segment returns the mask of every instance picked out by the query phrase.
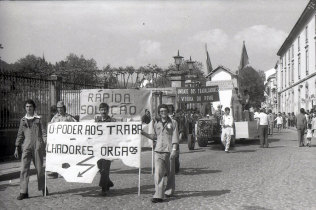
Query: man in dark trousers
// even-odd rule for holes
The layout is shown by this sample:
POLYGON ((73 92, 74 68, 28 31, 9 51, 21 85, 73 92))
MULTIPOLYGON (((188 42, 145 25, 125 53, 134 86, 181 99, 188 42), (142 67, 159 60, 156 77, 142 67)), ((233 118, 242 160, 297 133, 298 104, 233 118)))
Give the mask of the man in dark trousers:
MULTIPOLYGON (((113 182, 110 179, 109 175, 110 171, 111 162, 110 160, 100 159, 97 163, 99 170, 99 171, 101 175, 99 185, 102 189, 101 193, 99 194, 102 196, 106 196, 106 192, 109 191, 109 188, 114 186, 113 182)), ((115 119, 110 117, 108 114, 109 112, 109 105, 105 103, 101 103, 99 106, 99 109, 100 115, 96 115, 95 118, 95 122, 115 122, 115 119)))
POLYGON ((304 145, 304 134, 305 130, 307 127, 307 121, 305 115, 305 111, 303 107, 302 109, 301 107, 300 112, 296 117, 296 126, 298 135, 299 147, 303 147, 304 145))

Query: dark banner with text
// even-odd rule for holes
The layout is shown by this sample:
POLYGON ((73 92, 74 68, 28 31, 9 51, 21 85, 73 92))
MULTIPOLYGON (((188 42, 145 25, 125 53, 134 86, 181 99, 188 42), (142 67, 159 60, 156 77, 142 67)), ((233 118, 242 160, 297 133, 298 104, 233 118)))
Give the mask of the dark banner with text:
POLYGON ((219 101, 219 90, 218 86, 210 86, 206 87, 193 87, 177 88, 176 91, 177 97, 177 101, 180 103, 197 103, 210 102, 219 101))

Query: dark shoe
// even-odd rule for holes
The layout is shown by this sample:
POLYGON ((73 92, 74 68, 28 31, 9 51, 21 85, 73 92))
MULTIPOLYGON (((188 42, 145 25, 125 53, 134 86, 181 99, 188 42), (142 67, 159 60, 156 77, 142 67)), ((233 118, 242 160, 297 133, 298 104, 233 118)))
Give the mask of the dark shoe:
POLYGON ((163 202, 163 199, 157 198, 152 198, 151 201, 153 203, 159 203, 163 202))
MULTIPOLYGON (((46 196, 50 195, 49 194, 47 187, 46 190, 46 196)), ((45 192, 43 188, 42 192, 43 196, 45 196, 45 192)))
POLYGON ((107 195, 106 190, 107 192, 106 188, 102 188, 101 192, 98 194, 101 196, 106 196, 107 195))
POLYGON ((29 198, 28 193, 20 193, 20 194, 17 198, 17 200, 22 200, 28 198, 29 198))
POLYGON ((110 180, 108 185, 110 186, 108 187, 114 187, 114 183, 110 180))
POLYGON ((55 179, 59 178, 58 177, 58 173, 53 172, 53 173, 48 174, 49 177, 55 179))

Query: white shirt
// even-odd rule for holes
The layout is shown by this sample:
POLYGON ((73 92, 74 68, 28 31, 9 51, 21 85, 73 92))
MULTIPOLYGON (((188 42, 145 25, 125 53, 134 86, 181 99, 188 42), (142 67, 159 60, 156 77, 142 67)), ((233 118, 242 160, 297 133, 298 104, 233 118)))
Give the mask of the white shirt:
POLYGON ((254 119, 258 118, 259 113, 257 112, 255 112, 254 115, 254 119))
POLYGON ((233 125, 233 117, 229 115, 225 115, 227 114, 223 115, 223 125, 229 126, 232 127, 233 125))
POLYGON ((277 124, 281 124, 282 126, 283 122, 283 118, 281 116, 277 116, 279 117, 276 117, 277 124))
POLYGON ((307 129, 306 139, 307 138, 312 138, 312 130, 311 129, 307 129))
POLYGON ((256 118, 259 118, 259 125, 268 125, 269 124, 268 121, 268 115, 262 112, 256 116, 258 117, 256 118))

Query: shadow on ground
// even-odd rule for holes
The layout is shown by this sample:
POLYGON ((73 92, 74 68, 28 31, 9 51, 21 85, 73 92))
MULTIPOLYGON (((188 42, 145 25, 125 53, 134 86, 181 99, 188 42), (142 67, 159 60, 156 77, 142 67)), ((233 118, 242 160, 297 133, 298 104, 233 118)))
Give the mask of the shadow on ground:
POLYGON ((199 152, 203 152, 206 150, 202 148, 197 148, 197 149, 186 151, 188 152, 181 152, 180 150, 180 154, 193 153, 199 152))
POLYGON ((20 185, 18 184, 1 184, 0 187, 0 191, 4 191, 7 187, 15 187, 20 185))
MULTIPOLYGON (((85 187, 81 188, 71 189, 64 191, 52 193, 49 195, 60 195, 69 194, 76 195, 80 195, 83 197, 104 197, 100 195, 99 194, 102 188, 95 186, 91 187, 85 187)), ((136 194, 138 193, 138 187, 131 187, 133 188, 116 189, 112 189, 107 193, 106 197, 112 197, 125 195, 136 194)), ((144 185, 142 186, 141 187, 141 194, 154 194, 154 190, 155 186, 153 185, 144 185)))
POLYGON ((248 210, 270 210, 270 209, 258 206, 243 206, 243 209, 248 210))
MULTIPOLYGON (((139 173, 139 169, 135 169, 121 170, 113 171, 111 168, 111 174, 137 174, 139 173)), ((144 167, 146 168, 141 168, 141 173, 144 174, 151 174, 152 168, 150 167, 144 167)))
POLYGON ((175 196, 172 197, 167 200, 168 201, 178 200, 179 199, 191 197, 198 197, 200 196, 205 197, 216 196, 220 196, 224 194, 230 193, 232 191, 230 190, 211 190, 209 191, 176 191, 176 192, 175 196))
POLYGON ((180 175, 197 175, 206 174, 219 173, 223 171, 219 170, 211 170, 207 168, 180 168, 179 176, 180 175))
MULTIPOLYGON (((20 177, 20 170, 18 171, 6 174, 0 175, 0 182, 3 181, 9 180, 16 179, 20 177)), ((36 169, 30 169, 30 170, 29 174, 31 175, 35 175, 36 173, 36 169)))

